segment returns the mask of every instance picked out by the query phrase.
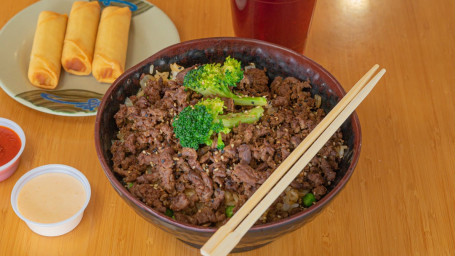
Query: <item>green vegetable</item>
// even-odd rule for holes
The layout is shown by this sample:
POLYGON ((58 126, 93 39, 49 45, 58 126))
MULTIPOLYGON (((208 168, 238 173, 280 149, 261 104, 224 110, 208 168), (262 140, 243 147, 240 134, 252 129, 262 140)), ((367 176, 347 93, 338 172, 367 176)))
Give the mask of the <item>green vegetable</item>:
POLYGON ((133 183, 129 182, 127 184, 127 188, 130 189, 133 185, 133 183))
POLYGON ((243 71, 241 67, 241 63, 237 60, 228 56, 225 60, 225 61, 222 67, 222 71, 224 75, 224 82, 229 86, 236 86, 238 82, 240 82, 242 79, 244 75, 243 71))
POLYGON ((221 133, 218 133, 217 145, 217 149, 222 150, 225 146, 225 144, 222 139, 221 133))
POLYGON ((224 127, 232 128, 239 125, 241 123, 254 123, 259 120, 259 119, 263 114, 264 110, 262 107, 258 106, 242 113, 230 113, 225 115, 219 116, 218 115, 218 120, 222 120, 221 121, 224 127))
POLYGON ((243 77, 243 73, 240 62, 233 58, 227 57, 223 65, 217 63, 213 64, 205 64, 197 68, 191 70, 185 75, 183 83, 185 87, 197 92, 205 96, 216 95, 222 97, 232 98, 235 105, 256 105, 260 106, 268 104, 265 97, 249 97, 235 94, 230 90, 229 86, 236 87, 238 82, 240 82, 243 77))
POLYGON ((182 110, 174 119, 172 125, 174 129, 174 132, 183 147, 190 147, 197 150, 201 144, 205 144, 211 146, 213 142, 211 138, 213 134, 218 133, 217 145, 218 149, 223 149, 225 145, 222 140, 221 133, 229 133, 233 127, 237 126, 240 123, 253 123, 259 120, 264 111, 262 107, 258 106, 248 111, 241 113, 235 113, 224 115, 222 115, 224 107, 224 102, 218 98, 206 99, 201 101, 194 106, 189 106, 182 110))
POLYGON ((305 207, 310 207, 316 200, 314 194, 310 193, 308 193, 302 198, 302 202, 305 207))
POLYGON ((227 206, 225 212, 227 217, 229 218, 233 216, 233 208, 234 210, 235 206, 227 206))
POLYGON ((174 119, 173 126, 176 137, 180 140, 180 144, 184 147, 190 147, 198 150, 200 144, 212 145, 212 141, 211 138, 212 134, 223 131, 227 133, 229 130, 223 128, 221 121, 216 121, 217 115, 223 112, 224 104, 222 100, 216 98, 214 99, 208 99, 200 102, 194 106, 189 106, 182 110, 174 119))
POLYGON ((165 215, 171 217, 171 218, 174 217, 174 213, 171 209, 167 208, 166 207, 165 215))
POLYGON ((219 116, 218 115, 223 113, 225 107, 224 105, 224 101, 218 98, 215 98, 211 99, 205 99, 198 102, 195 106, 205 106, 208 113, 215 119, 219 116))

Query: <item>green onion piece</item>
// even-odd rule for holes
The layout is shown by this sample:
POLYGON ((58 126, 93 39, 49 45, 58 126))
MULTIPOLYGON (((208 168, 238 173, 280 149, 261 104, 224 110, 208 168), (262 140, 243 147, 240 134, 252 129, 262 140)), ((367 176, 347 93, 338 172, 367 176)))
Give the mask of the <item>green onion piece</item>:
POLYGON ((165 215, 171 217, 175 216, 174 215, 173 211, 171 209, 167 208, 166 207, 165 215))
POLYGON ((217 149, 219 150, 223 150, 225 146, 224 141, 223 143, 221 133, 218 133, 217 145, 217 149))
POLYGON ((127 188, 130 189, 133 185, 133 183, 129 182, 127 184, 127 188))
POLYGON ((227 217, 229 218, 233 216, 233 208, 234 210, 235 206, 227 206, 225 212, 227 217))
POLYGON ((314 194, 310 193, 308 193, 302 198, 302 202, 305 207, 310 207, 316 200, 314 194))

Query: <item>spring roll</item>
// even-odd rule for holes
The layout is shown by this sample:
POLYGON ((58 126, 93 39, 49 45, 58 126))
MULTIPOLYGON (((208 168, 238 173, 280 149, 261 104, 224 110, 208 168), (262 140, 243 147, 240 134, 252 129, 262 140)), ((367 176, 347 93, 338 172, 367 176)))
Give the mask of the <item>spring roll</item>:
POLYGON ((61 68, 61 58, 63 43, 67 22, 67 15, 48 11, 44 11, 40 13, 34 37, 28 72, 28 79, 35 86, 46 89, 55 89, 58 84, 61 68))
POLYGON ((77 75, 90 75, 92 68, 92 62, 94 49, 100 14, 100 7, 97 1, 88 2, 82 1, 78 1, 73 3, 71 11, 68 20, 68 24, 64 41, 62 56, 61 60, 63 68, 68 72, 77 75))
POLYGON ((92 66, 92 75, 100 82, 111 83, 123 73, 125 68, 125 63, 127 52, 129 30, 131 18, 131 10, 127 7, 120 7, 110 6, 105 8, 102 12, 96 41, 95 50, 92 66))

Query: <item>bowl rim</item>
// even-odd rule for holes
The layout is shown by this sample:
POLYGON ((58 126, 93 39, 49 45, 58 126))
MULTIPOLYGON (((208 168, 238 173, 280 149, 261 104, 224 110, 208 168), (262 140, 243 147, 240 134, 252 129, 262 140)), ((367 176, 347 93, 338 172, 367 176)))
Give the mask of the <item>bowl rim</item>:
MULTIPOLYGON (((320 72, 335 82, 336 88, 345 96, 346 92, 336 78, 318 63, 304 55, 279 45, 255 39, 236 37, 210 37, 208 38, 203 38, 186 41, 169 46, 159 51, 143 60, 126 71, 114 81, 105 94, 98 108, 95 123, 95 145, 98 158, 105 174, 114 188, 121 196, 125 200, 136 205, 149 214, 154 216, 167 224, 191 231, 200 233, 202 232, 213 233, 219 228, 200 226, 178 222, 155 210, 136 198, 120 183, 104 158, 101 148, 100 137, 100 131, 101 115, 104 110, 107 100, 114 89, 121 85, 121 81, 135 73, 138 69, 152 62, 151 60, 156 56, 160 56, 165 52, 171 51, 179 48, 204 42, 211 42, 215 44, 219 41, 232 41, 243 42, 277 49, 286 53, 305 60, 318 68, 320 72)), ((250 228, 248 232, 264 232, 288 223, 293 223, 299 219, 303 219, 323 209, 344 187, 352 175, 359 159, 362 142, 360 123, 355 111, 351 114, 350 119, 352 126, 352 130, 358 134, 354 140, 353 154, 351 163, 343 176, 334 188, 315 204, 300 212, 285 218, 269 223, 255 225, 250 228)))

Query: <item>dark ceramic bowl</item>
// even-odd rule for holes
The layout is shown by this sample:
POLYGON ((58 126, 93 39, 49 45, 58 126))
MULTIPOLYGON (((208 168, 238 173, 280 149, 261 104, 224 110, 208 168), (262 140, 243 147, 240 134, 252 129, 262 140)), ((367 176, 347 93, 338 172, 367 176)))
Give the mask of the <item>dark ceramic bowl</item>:
MULTIPOLYGON (((111 141, 115 136, 118 130, 115 124, 114 115, 119 109, 119 105, 125 102, 126 97, 137 93, 140 87, 139 80, 141 74, 149 72, 150 65, 154 65, 155 70, 164 71, 169 71, 169 64, 174 63, 187 67, 197 64, 212 62, 222 62, 228 55, 237 59, 244 63, 255 63, 258 68, 266 68, 268 76, 272 79, 276 76, 293 76, 301 80, 309 80, 313 86, 312 93, 322 95, 322 106, 327 113, 345 95, 345 91, 334 77, 317 63, 298 53, 276 45, 257 40, 237 38, 210 38, 184 42, 171 46, 160 51, 128 70, 115 81, 106 93, 98 109, 95 127, 95 141, 97 154, 106 175, 114 188, 123 199, 142 217, 186 243, 196 247, 201 247, 216 229, 179 223, 152 209, 133 196, 129 192, 119 181, 113 172, 110 149, 111 141)), ((253 249, 269 243, 278 237, 301 227, 319 213, 344 187, 351 176, 359 158, 361 143, 361 131, 357 115, 354 113, 342 126, 343 138, 349 149, 342 162, 336 180, 332 184, 329 192, 316 204, 304 211, 277 222, 252 227, 236 247, 235 251, 243 251, 253 249)))

